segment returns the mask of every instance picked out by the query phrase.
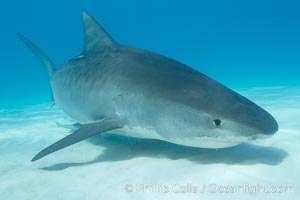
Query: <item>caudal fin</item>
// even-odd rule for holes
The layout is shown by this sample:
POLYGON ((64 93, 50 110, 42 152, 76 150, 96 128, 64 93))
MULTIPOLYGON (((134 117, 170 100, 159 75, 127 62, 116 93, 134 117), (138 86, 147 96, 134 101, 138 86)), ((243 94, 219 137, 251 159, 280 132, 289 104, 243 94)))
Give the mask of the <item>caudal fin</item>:
POLYGON ((28 48, 33 52, 36 57, 40 62, 41 63, 48 74, 50 78, 53 75, 56 70, 56 68, 54 64, 46 54, 39 48, 28 39, 24 36, 19 34, 20 39, 21 39, 28 48))

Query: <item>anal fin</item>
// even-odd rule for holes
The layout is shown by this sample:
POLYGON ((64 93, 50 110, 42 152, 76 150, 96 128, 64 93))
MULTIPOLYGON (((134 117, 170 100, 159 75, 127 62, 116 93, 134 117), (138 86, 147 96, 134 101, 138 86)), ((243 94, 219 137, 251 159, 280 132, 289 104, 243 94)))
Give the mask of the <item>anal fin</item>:
POLYGON ((123 126, 120 120, 112 119, 107 119, 98 122, 87 124, 82 125, 80 128, 73 133, 67 136, 46 148, 38 153, 32 160, 32 162, 44 157, 52 153, 79 142, 88 138, 92 137, 101 133, 116 129, 122 128, 123 126))

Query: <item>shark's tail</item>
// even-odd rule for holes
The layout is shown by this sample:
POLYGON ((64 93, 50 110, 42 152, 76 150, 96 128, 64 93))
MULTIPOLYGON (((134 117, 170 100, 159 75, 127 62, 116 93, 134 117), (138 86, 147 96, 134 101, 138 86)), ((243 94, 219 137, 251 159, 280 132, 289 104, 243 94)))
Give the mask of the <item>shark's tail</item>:
POLYGON ((19 34, 20 39, 24 42, 29 49, 31 49, 31 50, 43 66, 46 71, 50 77, 50 79, 56 70, 56 68, 54 64, 46 54, 34 44, 28 39, 22 35, 19 34))

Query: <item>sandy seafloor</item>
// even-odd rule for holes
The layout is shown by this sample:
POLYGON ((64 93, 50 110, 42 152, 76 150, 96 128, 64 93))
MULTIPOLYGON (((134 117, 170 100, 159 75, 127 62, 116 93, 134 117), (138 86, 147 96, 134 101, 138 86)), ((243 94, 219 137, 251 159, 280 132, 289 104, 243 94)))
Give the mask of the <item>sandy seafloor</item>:
POLYGON ((47 146, 69 134, 67 129, 57 127, 56 122, 68 124, 73 122, 58 108, 49 109, 49 104, 13 109, 0 109, 0 200, 17 200, 76 199, 80 200, 89 199, 182 199, 283 199, 299 199, 300 190, 300 88, 277 87, 275 88, 255 88, 238 90, 244 95, 248 97, 272 113, 279 123, 280 129, 278 133, 271 138, 253 143, 249 143, 226 149, 214 150, 192 148, 179 146, 156 140, 147 140, 128 138, 106 134, 100 135, 72 146, 50 155, 32 164, 30 161, 34 155, 47 146))

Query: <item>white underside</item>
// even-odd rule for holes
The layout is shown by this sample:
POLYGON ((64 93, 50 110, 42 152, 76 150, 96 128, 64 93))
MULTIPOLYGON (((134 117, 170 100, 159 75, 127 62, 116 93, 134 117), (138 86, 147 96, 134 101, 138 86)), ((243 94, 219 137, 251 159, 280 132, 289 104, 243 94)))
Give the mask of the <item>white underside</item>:
POLYGON ((116 131, 114 131, 115 134, 123 136, 140 138, 145 139, 156 139, 161 140, 180 145, 202 148, 225 148, 235 146, 241 144, 242 142, 238 140, 232 140, 228 139, 226 140, 223 138, 203 137, 183 138, 167 139, 158 134, 154 129, 139 127, 131 127, 125 126, 125 127, 116 131))

